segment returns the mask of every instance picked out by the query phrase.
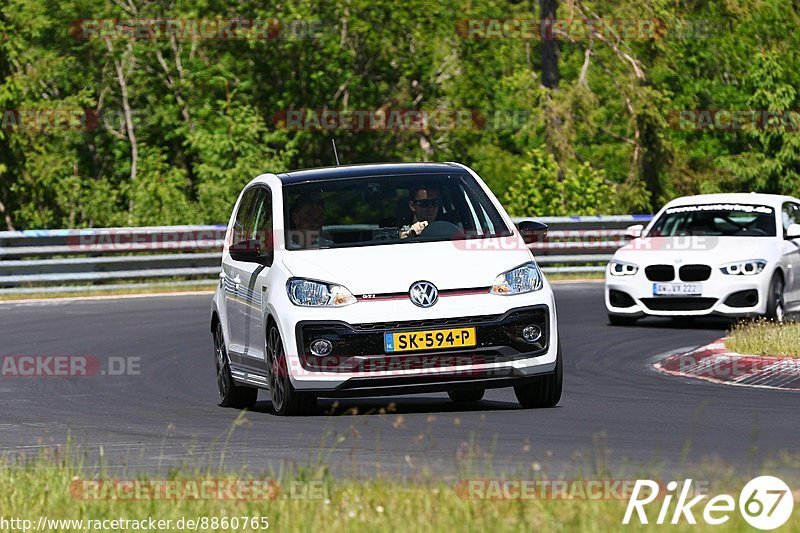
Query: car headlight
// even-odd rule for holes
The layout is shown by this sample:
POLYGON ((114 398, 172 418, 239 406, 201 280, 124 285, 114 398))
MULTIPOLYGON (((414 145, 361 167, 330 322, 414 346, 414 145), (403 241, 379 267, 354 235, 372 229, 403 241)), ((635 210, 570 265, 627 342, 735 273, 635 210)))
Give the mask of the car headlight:
POLYGON ((637 273, 639 268, 637 265, 630 263, 619 261, 612 260, 609 264, 609 273, 614 276, 628 276, 633 275, 637 273))
POLYGON ((541 272, 535 262, 528 262, 516 268, 501 274, 497 276, 490 291, 491 294, 509 295, 526 293, 540 290, 543 286, 543 277, 541 272))
POLYGON ((294 305, 309 307, 337 307, 349 305, 355 303, 357 300, 348 289, 340 285, 299 278, 292 278, 287 283, 287 291, 289 298, 294 305))
POLYGON ((723 274, 730 275, 756 275, 763 271, 766 266, 767 260, 757 259, 752 260, 740 261, 726 264, 720 267, 723 274))

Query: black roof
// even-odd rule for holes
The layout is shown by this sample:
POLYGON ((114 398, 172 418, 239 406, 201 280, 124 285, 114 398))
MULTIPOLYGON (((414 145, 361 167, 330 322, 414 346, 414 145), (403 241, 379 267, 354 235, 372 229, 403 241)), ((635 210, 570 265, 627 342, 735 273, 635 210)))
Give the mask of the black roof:
POLYGON ((277 175, 283 184, 291 184, 310 181, 350 178, 407 175, 441 173, 451 173, 455 170, 464 172, 462 168, 450 163, 383 163, 379 164, 367 164, 332 167, 326 167, 294 171, 277 175))

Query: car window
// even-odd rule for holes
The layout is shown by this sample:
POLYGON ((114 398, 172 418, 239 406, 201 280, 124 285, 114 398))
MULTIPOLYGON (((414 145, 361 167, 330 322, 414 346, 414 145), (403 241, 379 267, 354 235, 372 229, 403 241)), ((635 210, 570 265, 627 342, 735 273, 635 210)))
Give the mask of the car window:
POLYGON ((800 224, 800 205, 788 202, 784 203, 782 211, 782 218, 784 234, 792 224, 800 224))
POLYGON ((238 243, 249 239, 253 229, 253 221, 252 214, 259 192, 262 188, 253 187, 245 191, 240 202, 236 217, 234 222, 231 240, 231 244, 238 243))
POLYGON ((500 213, 476 180, 467 173, 406 175, 321 180, 284 186, 286 240, 288 249, 358 246, 426 241, 506 236, 511 233, 500 213), (418 234, 409 231, 412 225, 423 220, 428 225, 418 234))
POLYGON ((722 204, 709 204, 680 206, 669 208, 661 215, 648 232, 649 237, 703 236, 743 236, 752 237, 777 236, 775 210, 767 205, 722 204))
POLYGON ((259 191, 255 201, 254 213, 252 226, 254 231, 250 236, 251 239, 258 239, 262 252, 272 250, 273 214, 271 190, 266 187, 258 187, 259 191))

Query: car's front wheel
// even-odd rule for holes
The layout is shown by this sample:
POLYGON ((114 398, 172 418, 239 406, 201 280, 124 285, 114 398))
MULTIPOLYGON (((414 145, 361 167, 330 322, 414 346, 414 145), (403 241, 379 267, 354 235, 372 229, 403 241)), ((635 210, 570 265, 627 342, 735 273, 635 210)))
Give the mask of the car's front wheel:
POLYGON ((525 408, 541 408, 552 407, 558 404, 561 398, 563 378, 563 367, 561 346, 559 342, 557 353, 555 370, 553 372, 531 378, 523 385, 518 385, 514 387, 515 394, 520 404, 525 408))
POLYGON ((299 392, 295 390, 291 382, 282 341, 277 325, 271 325, 267 334, 267 343, 268 377, 270 394, 273 408, 276 414, 283 416, 300 415, 312 411, 316 404, 316 398, 313 394, 299 392))
POLYGON ((231 374, 229 362, 225 346, 221 323, 217 323, 214 333, 214 343, 217 384, 220 401, 219 405, 223 407, 231 407, 239 409, 251 408, 255 405, 257 398, 258 390, 255 388, 239 386, 234 381, 231 374))
POLYGON ((482 388, 478 388, 480 389, 452 390, 448 391, 448 395, 451 400, 457 403, 467 403, 480 401, 483 397, 486 390, 482 388))
POLYGON ((766 318, 779 322, 783 322, 785 318, 784 282, 782 276, 777 272, 773 277, 770 284, 767 303, 767 309, 766 318))

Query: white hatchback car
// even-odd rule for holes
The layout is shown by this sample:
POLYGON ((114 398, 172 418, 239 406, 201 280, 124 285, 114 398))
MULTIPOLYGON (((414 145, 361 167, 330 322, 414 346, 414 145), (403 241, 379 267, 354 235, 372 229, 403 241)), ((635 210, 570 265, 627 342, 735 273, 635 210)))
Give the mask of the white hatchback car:
POLYGON ((243 190, 231 216, 211 318, 220 405, 243 408, 255 404, 258 388, 269 389, 274 412, 283 415, 310 411, 318 397, 362 396, 447 391, 454 401, 478 401, 487 388, 514 386, 518 401, 525 407, 549 407, 559 403, 563 373, 553 293, 522 237, 546 230, 543 224, 523 222, 518 230, 488 187, 470 168, 452 163, 341 166, 258 176, 243 190))
POLYGON ((800 310, 800 200, 787 196, 747 193, 688 196, 671 201, 655 216, 646 229, 642 225, 628 227, 628 234, 635 238, 615 253, 607 268, 605 297, 610 323, 617 325, 633 324, 637 318, 649 315, 681 317, 713 314, 734 317, 762 316, 782 321, 787 312, 800 310))

